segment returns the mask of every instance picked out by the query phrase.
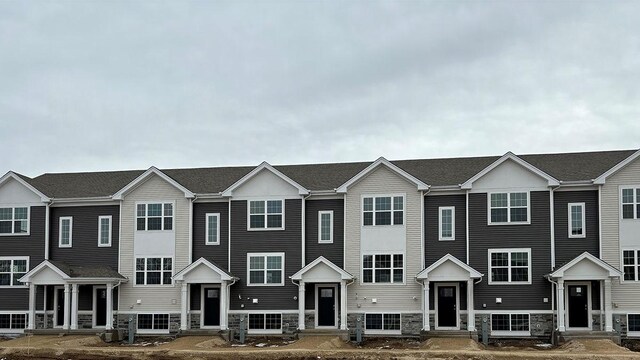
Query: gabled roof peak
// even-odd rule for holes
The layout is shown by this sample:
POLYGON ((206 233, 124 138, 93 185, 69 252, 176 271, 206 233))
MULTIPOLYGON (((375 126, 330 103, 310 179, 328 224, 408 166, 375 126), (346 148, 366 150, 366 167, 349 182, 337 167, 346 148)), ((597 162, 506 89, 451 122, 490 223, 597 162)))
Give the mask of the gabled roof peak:
POLYGON ((153 166, 151 167, 128 184, 113 195, 112 198, 116 200, 121 200, 127 192, 132 190, 144 182, 148 177, 152 175, 156 175, 163 179, 179 190, 183 192, 186 198, 192 198, 196 195, 188 189, 183 186, 160 170, 153 166))
POLYGON ((336 192, 341 193, 346 193, 349 187, 354 184, 358 182, 365 177, 379 166, 383 165, 385 166, 406 180, 416 185, 417 190, 429 190, 429 185, 405 171, 385 158, 381 156, 360 172, 343 184, 336 189, 336 192))
POLYGON ((255 168, 247 174, 223 191, 221 194, 228 197, 232 196, 234 190, 235 190, 262 171, 265 170, 269 171, 289 184, 297 189, 300 195, 309 195, 309 190, 304 187, 272 166, 267 162, 263 161, 255 168))

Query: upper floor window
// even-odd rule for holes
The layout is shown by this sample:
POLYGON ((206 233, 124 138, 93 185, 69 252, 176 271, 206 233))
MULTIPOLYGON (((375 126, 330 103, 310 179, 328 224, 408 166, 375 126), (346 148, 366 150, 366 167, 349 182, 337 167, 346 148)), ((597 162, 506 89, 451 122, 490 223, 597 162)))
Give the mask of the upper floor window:
POLYGON ((489 270, 490 276, 489 283, 531 284, 531 253, 530 249, 489 249, 489 270))
POLYGON ((5 234, 27 234, 29 229, 29 212, 27 207, 11 207, 7 208, 0 208, 0 235, 5 234))
POLYGON ((206 216, 206 240, 205 245, 220 245, 220 213, 207 213, 206 216))
POLYGON ((508 193, 490 193, 490 207, 489 224, 510 223, 529 223, 529 192, 514 192, 508 193))
POLYGON ((112 216, 98 216, 98 247, 110 247, 112 238, 112 216))
POLYGON ((640 266, 639 260, 640 256, 640 250, 634 249, 624 249, 622 255, 623 264, 624 280, 635 281, 640 280, 639 268, 640 266))
POLYGON ((318 228, 318 243, 333 243, 333 211, 319 211, 318 228))
POLYGON ((143 231, 148 230, 173 230, 173 203, 143 203, 141 204, 137 204, 137 211, 136 215, 137 221, 137 230, 143 231))
POLYGON ((21 286, 24 285, 17 280, 27 273, 28 269, 28 257, 0 257, 0 286, 21 286))
POLYGON ((622 219, 640 219, 640 188, 623 188, 622 191, 622 219))
POLYGON ((374 255, 363 255, 363 274, 362 278, 363 283, 404 283, 404 273, 403 254, 376 254, 374 255))
POLYGON ((284 285, 284 253, 270 253, 256 254, 248 253, 248 286, 265 285, 284 285))
POLYGON ((171 285, 172 281, 171 277, 172 275, 172 258, 149 257, 151 258, 136 258, 136 285, 171 285))
POLYGON ((455 240, 455 207, 439 207, 439 240, 455 240))
POLYGON ((284 229, 284 223, 283 200, 253 200, 249 202, 249 229, 284 229))
POLYGON ((363 197, 363 225, 366 226, 393 225, 402 225, 404 222, 404 196, 379 196, 375 197, 363 197))
POLYGON ((568 203, 568 215, 569 237, 572 238, 583 238, 586 236, 585 219, 585 203, 568 203))
POLYGON ((72 235, 73 227, 72 225, 73 221, 73 217, 60 217, 59 222, 59 247, 72 247, 72 235))

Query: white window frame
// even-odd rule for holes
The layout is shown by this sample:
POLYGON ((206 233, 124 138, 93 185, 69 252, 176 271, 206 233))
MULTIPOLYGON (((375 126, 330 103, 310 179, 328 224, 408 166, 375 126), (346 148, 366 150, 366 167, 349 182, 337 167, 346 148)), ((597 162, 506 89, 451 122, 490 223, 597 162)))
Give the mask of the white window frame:
POLYGON ((167 313, 155 313, 143 312, 136 314, 136 332, 140 334, 167 334, 170 332, 171 324, 171 314, 167 313), (138 315, 152 315, 152 328, 155 323, 155 317, 158 315, 166 315, 168 324, 167 329, 154 329, 156 328, 148 329, 141 329, 137 326, 139 326, 138 315))
POLYGON ((174 282, 172 278, 175 273, 175 261, 174 257, 170 256, 158 255, 150 255, 146 256, 134 256, 133 263, 133 287, 170 287, 174 286, 174 282), (170 270, 164 270, 164 259, 171 259, 172 266, 171 270, 171 282, 166 284, 163 283, 164 277, 164 273, 170 270), (147 284, 147 272, 160 272, 160 276, 161 284, 147 284), (147 270, 147 263, 150 258, 161 258, 160 270, 147 270), (144 272, 144 284, 137 284, 137 272, 144 272), (137 270, 137 259, 145 259, 145 264, 143 270, 137 270))
POLYGON ((0 311, 0 315, 9 315, 10 319, 9 324, 9 328, 0 328, 0 334, 10 334, 21 333, 28 328, 28 320, 29 316, 28 312, 10 311, 0 311), (10 326, 14 323, 14 316, 25 316, 25 327, 21 328, 22 327, 14 327, 10 326))
MULTIPOLYGON (((281 198, 272 198, 268 199, 253 199, 247 200, 247 231, 278 231, 285 230, 285 199, 281 198), (264 227, 251 228, 251 202, 264 202, 264 227), (280 215, 282 218, 281 227, 268 227, 268 217, 267 202, 270 201, 281 201, 281 213, 272 213, 269 215, 280 215)), ((261 215, 259 214, 252 214, 255 215, 261 215)))
MULTIPOLYGON (((360 255, 360 267, 361 271, 360 278, 360 284, 365 286, 372 285, 404 285, 406 282, 406 254, 402 252, 367 252, 360 255), (376 270, 379 269, 375 267, 375 257, 381 255, 391 255, 391 282, 376 282, 375 280, 376 270), (400 269, 393 266, 394 256, 397 255, 401 255, 403 258, 403 265, 402 269, 403 275, 403 280, 400 282, 394 282, 394 269, 400 269), (364 256, 373 256, 373 267, 365 269, 372 269, 372 282, 364 282, 364 277, 363 275, 365 270, 363 262, 364 260, 364 256)), ((386 268, 380 268, 383 269, 388 269, 386 268)))
POLYGON ((252 312, 247 314, 247 328, 248 334, 281 334, 283 330, 282 329, 283 318, 282 313, 276 312, 271 312, 268 311, 264 312, 252 312), (264 319, 263 328, 259 329, 249 329, 249 317, 252 315, 263 315, 264 319), (266 329, 266 319, 267 315, 280 315, 280 329, 266 329))
POLYGON ((586 238, 586 207, 584 202, 579 203, 568 203, 568 238, 586 238), (573 234, 572 209, 574 207, 581 207, 581 211, 582 233, 580 234, 573 234))
POLYGON ((360 211, 361 219, 360 223, 362 227, 366 228, 370 227, 383 226, 405 226, 406 222, 406 211, 407 207, 406 200, 406 194, 362 194, 361 199, 360 205, 361 205, 360 211), (376 198, 386 198, 391 197, 391 210, 376 210, 375 208, 376 198), (391 212, 391 224, 384 224, 380 225, 376 224, 376 212, 391 212), (365 198, 372 198, 373 204, 372 202, 373 210, 369 211, 364 211, 364 202, 365 198), (398 211, 402 211, 403 219, 401 224, 395 224, 394 219, 394 212, 398 211), (395 205, 394 200, 395 197, 401 197, 403 200, 403 204, 402 210, 395 209, 395 205), (364 213, 372 213, 372 225, 364 225, 364 213))
POLYGON ((158 232, 162 231, 169 232, 176 230, 175 229, 176 205, 174 201, 149 201, 145 202, 136 202, 134 210, 134 227, 135 231, 145 231, 158 232), (160 204, 162 208, 161 213, 161 222, 162 228, 155 230, 148 230, 148 208, 150 204, 160 204), (165 229, 165 218, 168 218, 170 216, 165 216, 165 204, 172 204, 172 229, 165 229), (139 218, 145 218, 145 228, 142 230, 138 230, 137 222, 139 218), (145 205, 145 216, 138 216, 138 205, 145 205))
POLYGON ((488 285, 528 285, 532 284, 532 263, 531 248, 509 248, 505 249, 488 249, 488 285), (528 281, 516 281, 518 282, 511 281, 512 272, 511 257, 511 253, 518 253, 521 252, 526 252, 528 255, 528 281), (492 278, 491 253, 508 253, 508 281, 493 281, 492 278))
POLYGON ((12 208, 12 220, 1 220, 4 221, 11 221, 11 233, 0 233, 0 236, 26 236, 30 235, 30 212, 31 206, 27 205, 4 205, 0 207, 1 208, 12 208), (26 218, 27 223, 26 227, 27 231, 23 233, 15 233, 15 208, 26 208, 27 210, 27 220, 26 218))
POLYGON ((98 247, 111 247, 112 245, 112 216, 110 215, 107 215, 103 216, 99 216, 98 219, 98 247), (107 219, 109 224, 108 243, 102 243, 102 221, 107 219))
POLYGON ((451 241, 455 240, 455 206, 443 206, 438 208, 438 220, 439 228, 438 226, 439 237, 439 241, 451 241), (443 236, 443 212, 451 210, 451 225, 452 229, 451 236, 443 236))
POLYGON ((640 262, 640 256, 638 256, 638 252, 640 252, 640 247, 630 248, 626 247, 621 249, 620 254, 620 266, 622 271, 622 275, 620 278, 620 282, 636 282, 640 281, 640 265, 639 260, 640 262), (633 251, 634 257, 634 265, 624 264, 624 251, 633 251), (635 279, 625 279, 625 267, 634 267, 634 273, 635 279))
POLYGON ((630 337, 640 337, 640 331, 632 331, 628 330, 629 319, 629 315, 635 315, 640 316, 640 313, 627 313, 626 316, 627 320, 626 325, 627 323, 627 336, 630 337))
POLYGON ((514 311, 516 312, 499 312, 491 313, 490 316, 491 323, 490 328, 490 334, 494 336, 504 336, 508 337, 510 336, 514 337, 531 336, 531 313, 521 312, 514 311), (509 329, 511 329, 512 323, 512 315, 527 315, 529 318, 529 330, 527 331, 498 330, 494 331, 493 328, 493 315, 509 315, 509 329))
POLYGON ((59 244, 58 243, 59 248, 71 248, 72 246, 73 240, 73 217, 69 216, 64 216, 59 218, 59 232, 58 236, 59 244), (67 244, 63 244, 62 240, 63 222, 65 221, 68 220, 69 222, 69 243, 67 244))
POLYGON ((26 260, 26 270, 25 274, 29 272, 30 271, 29 262, 29 257, 27 256, 1 256, 0 260, 11 260, 10 283, 9 285, 0 285, 0 288, 18 288, 26 286, 26 284, 18 285, 13 285, 14 281, 15 274, 16 274, 13 270, 14 265, 13 264, 14 261, 26 260))
POLYGON ((285 252, 274 252, 272 253, 247 253, 247 285, 245 286, 252 287, 277 286, 284 286, 285 270, 285 252), (267 270, 267 257, 274 257, 277 256, 281 257, 281 281, 278 283, 267 283, 267 271, 274 271, 275 269, 267 270), (250 265, 250 259, 253 257, 264 257, 264 269, 262 270, 264 273, 263 283, 250 283, 250 274, 251 270, 250 265))
MULTIPOLYGON (((495 191, 487 194, 487 217, 488 225, 527 225, 531 224, 531 200, 530 191, 495 191), (507 222, 491 222, 491 195, 496 194, 507 194, 507 222), (511 193, 526 193, 527 199, 527 221, 511 221, 511 211, 512 207, 511 202, 511 193)), ((517 206, 513 208, 521 208, 521 206, 517 206)), ((505 208, 503 207, 497 207, 500 208, 505 208)))
POLYGON ((365 334, 374 335, 388 335, 401 334, 402 330, 402 313, 398 312, 370 312, 363 314, 365 315, 364 320, 364 326, 363 326, 365 334), (388 330, 384 328, 384 319, 385 315, 399 315, 400 319, 400 329, 396 330, 394 329, 388 330), (367 315, 382 315, 382 329, 366 329, 367 321, 367 315))
POLYGON ((630 221, 639 219, 638 214, 638 208, 640 207, 640 203, 638 200, 640 189, 640 185, 626 185, 620 187, 619 191, 620 201, 619 200, 620 206, 619 210, 620 214, 620 220, 625 221, 630 221), (624 219, 623 215, 623 205, 633 205, 633 217, 624 219), (623 190, 633 190, 633 202, 629 203, 623 203, 623 190))
POLYGON ((220 245, 220 213, 206 213, 205 218, 205 245, 220 245), (214 216, 217 220, 216 221, 216 231, 215 229, 216 237, 216 241, 210 241, 209 236, 209 219, 214 216))
POLYGON ((333 235, 334 231, 333 232, 334 220, 334 214, 333 210, 328 210, 326 211, 319 211, 318 214, 318 243, 322 244, 326 244, 333 243, 333 239, 334 239, 333 235), (329 235, 329 240, 322 240, 322 216, 325 215, 329 215, 330 221, 329 219, 330 224, 329 235))

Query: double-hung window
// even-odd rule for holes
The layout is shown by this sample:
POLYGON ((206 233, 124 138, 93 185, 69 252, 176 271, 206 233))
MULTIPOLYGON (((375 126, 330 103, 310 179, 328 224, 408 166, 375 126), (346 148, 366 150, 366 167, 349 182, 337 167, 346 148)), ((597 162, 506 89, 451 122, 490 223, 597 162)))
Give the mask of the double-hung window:
POLYGON ((621 190, 622 194, 622 219, 640 219, 640 188, 624 188, 621 190))
POLYGON ((8 235, 23 234, 25 235, 29 233, 29 211, 28 207, 9 207, 7 208, 0 208, 0 235, 8 235))
POLYGON ((163 230, 173 230, 173 203, 142 203, 137 205, 136 215, 137 223, 137 231, 163 230))
POLYGON ((529 224, 529 192, 506 192, 504 193, 491 193, 490 196, 489 206, 490 210, 489 215, 489 224, 497 224, 514 223, 529 224))
POLYGON ((640 280, 640 273, 639 275, 640 267, 640 262, 639 264, 640 256, 640 249, 623 249, 622 254, 622 258, 624 278, 625 281, 636 281, 640 280))
POLYGON ((450 240, 455 240, 455 207, 439 207, 439 240, 443 241, 450 240))
POLYGON ((98 216, 98 247, 110 247, 112 240, 112 216, 98 216))
POLYGON ((11 286, 24 286, 18 280, 27 273, 28 269, 28 257, 0 257, 0 287, 11 286))
POLYGON ((489 271, 490 275, 489 284, 531 284, 531 253, 530 249, 489 249, 489 271))
POLYGON ((319 211, 318 220, 318 243, 333 243, 333 211, 319 211))
POLYGON ((363 197, 362 207, 363 211, 363 226, 369 226, 392 225, 402 225, 404 222, 404 196, 374 196, 363 197))
POLYGON ((569 232, 568 236, 571 238, 582 238, 586 237, 585 207, 585 203, 568 203, 568 222, 569 232))
POLYGON ((362 279, 363 283, 404 283, 404 273, 403 254, 373 254, 371 255, 363 255, 363 274, 362 279))
POLYGON ((529 314, 491 314, 491 330, 492 334, 519 335, 528 335, 530 331, 530 318, 529 314))
POLYGON ((284 285, 284 253, 264 253, 260 254, 254 253, 248 253, 248 286, 280 286, 284 285))
POLYGON ((206 232, 206 238, 205 245, 220 245, 220 213, 207 213, 206 216, 206 224, 205 228, 206 232))
POLYGON ((283 200, 251 200, 249 203, 249 213, 248 230, 262 230, 267 229, 280 230, 284 230, 284 211, 283 200))
POLYGON ((152 257, 147 258, 136 258, 136 285, 172 285, 172 258, 152 257))
POLYGON ((60 217, 59 222, 59 247, 72 247, 73 217, 60 217))

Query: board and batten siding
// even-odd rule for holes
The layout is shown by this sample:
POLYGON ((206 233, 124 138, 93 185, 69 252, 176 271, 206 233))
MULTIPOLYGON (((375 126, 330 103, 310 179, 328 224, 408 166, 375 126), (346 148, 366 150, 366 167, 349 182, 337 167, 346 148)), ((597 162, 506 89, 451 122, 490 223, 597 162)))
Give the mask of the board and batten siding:
MULTIPOLYGON (((421 312, 421 286, 414 281, 414 277, 421 271, 421 193, 417 190, 416 186, 382 164, 348 189, 346 199, 346 226, 345 239, 346 243, 345 258, 345 270, 357 277, 356 281, 348 287, 348 312, 375 312, 384 311, 421 312), (404 284, 361 284, 362 274, 362 268, 361 239, 363 227, 362 222, 362 195, 386 195, 389 194, 405 194, 405 214, 404 228, 405 238, 388 238, 388 242, 403 242, 405 246, 404 268, 404 284), (376 298, 377 303, 372 303, 371 298, 376 298)), ((370 231, 377 231, 377 229, 366 229, 370 231)), ((399 227, 395 225, 386 227, 399 227)))
MULTIPOLYGON (((636 248, 640 248, 640 237, 635 232, 635 238, 624 233, 623 226, 634 227, 640 226, 640 220, 622 220, 620 212, 621 201, 620 196, 620 188, 626 186, 640 186, 640 159, 636 158, 625 167, 607 178, 601 190, 602 212, 602 259, 622 271, 621 262, 621 248, 626 247, 625 243, 636 248)), ((618 305, 618 309, 640 312, 640 282, 630 281, 621 281, 613 280, 612 285, 612 301, 618 305)))
MULTIPOLYGON (((159 202, 174 201, 174 219, 175 251, 173 266, 173 275, 189 264, 189 205, 190 199, 186 199, 183 193, 156 175, 152 175, 149 179, 141 184, 125 196, 122 205, 120 260, 120 273, 130 281, 121 285, 119 311, 124 312, 180 312, 181 288, 176 285, 134 286, 135 280, 135 266, 134 243, 136 228, 136 202, 159 202), (139 298, 142 304, 135 304, 139 298)), ((153 248, 148 248, 150 258, 156 255, 153 248)))
POLYGON ((598 195, 597 191, 589 190, 587 191, 557 191, 554 193, 555 235, 555 243, 556 269, 562 266, 581 254, 586 251, 599 258, 599 238, 598 195), (585 203, 585 215, 586 237, 574 238, 569 237, 568 215, 569 211, 568 206, 569 203, 585 203))
POLYGON ((324 257, 339 267, 343 267, 344 251, 344 199, 327 199, 325 200, 307 200, 305 204, 305 233, 306 251, 305 249, 306 260, 306 264, 308 264, 320 256, 324 257), (333 243, 318 243, 319 234, 318 230, 319 220, 319 211, 333 211, 333 243))
POLYGON ((467 262, 466 255, 466 196, 463 194, 459 195, 451 195, 425 196, 425 220, 424 224, 425 230, 425 267, 428 267, 447 254, 451 254, 463 262, 467 262), (455 240, 439 241, 439 207, 455 207, 455 240))

